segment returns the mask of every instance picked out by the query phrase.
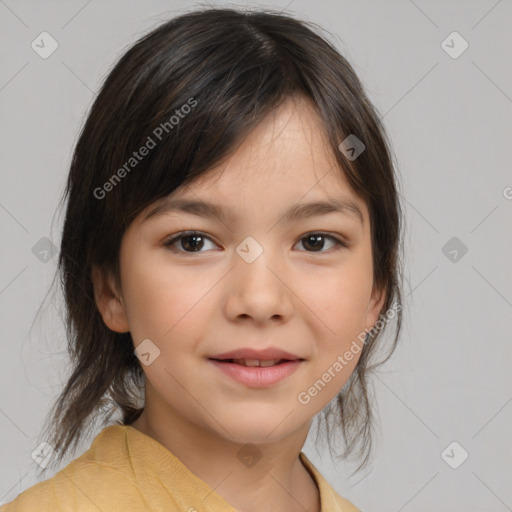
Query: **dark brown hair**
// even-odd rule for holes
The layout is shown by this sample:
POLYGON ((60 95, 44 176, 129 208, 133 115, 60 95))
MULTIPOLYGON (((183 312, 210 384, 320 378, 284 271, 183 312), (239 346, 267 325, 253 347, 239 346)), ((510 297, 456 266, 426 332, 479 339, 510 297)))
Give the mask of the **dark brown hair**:
POLYGON ((352 67, 328 40, 314 29, 318 26, 272 10, 248 11, 210 8, 188 12, 165 22, 132 45, 107 76, 83 126, 75 148, 62 201, 67 200, 58 267, 66 305, 66 331, 73 372, 48 415, 49 435, 45 438, 57 452, 54 464, 92 428, 91 420, 103 417, 103 426, 109 421, 104 411, 119 412, 118 424, 130 424, 141 415, 144 376, 130 333, 116 333, 107 328, 96 306, 91 276, 93 265, 111 274, 120 290, 119 251, 124 231, 144 208, 198 177, 233 152, 264 117, 291 97, 307 98, 318 112, 340 169, 355 192, 366 202, 370 216, 375 286, 386 292, 382 312, 398 304, 395 335, 387 357, 372 365, 371 358, 386 324, 369 333, 355 370, 336 398, 324 410, 325 420, 335 417, 335 431, 342 431, 345 443, 344 457, 355 452, 364 466, 370 453, 372 419, 367 372, 388 359, 397 344, 401 323, 401 261, 399 254, 402 219, 390 146, 379 118, 352 67), (364 143, 366 149, 353 161, 337 148, 351 133, 364 143), (134 151, 148 144, 148 136, 157 144, 142 160, 130 161, 134 151), (156 140, 156 128, 161 126, 162 140, 156 140))

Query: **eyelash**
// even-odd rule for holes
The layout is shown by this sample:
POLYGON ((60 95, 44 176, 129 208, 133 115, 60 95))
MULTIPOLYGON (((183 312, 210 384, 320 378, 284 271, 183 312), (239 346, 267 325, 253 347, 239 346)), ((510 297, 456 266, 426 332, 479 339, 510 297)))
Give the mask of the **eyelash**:
MULTIPOLYGON (((171 238, 166 240, 163 245, 173 251, 179 253, 195 255, 193 254, 199 254, 206 251, 191 252, 175 249, 177 248, 172 247, 175 243, 183 238, 196 235, 214 242, 210 237, 199 231, 186 231, 178 233, 171 238)), ((312 235, 320 235, 326 238, 330 239, 336 243, 336 247, 326 251, 305 251, 313 254, 317 253, 328 253, 334 249, 336 251, 342 248, 348 248, 348 244, 338 238, 323 232, 310 232, 302 236, 299 241, 304 239, 312 235)))

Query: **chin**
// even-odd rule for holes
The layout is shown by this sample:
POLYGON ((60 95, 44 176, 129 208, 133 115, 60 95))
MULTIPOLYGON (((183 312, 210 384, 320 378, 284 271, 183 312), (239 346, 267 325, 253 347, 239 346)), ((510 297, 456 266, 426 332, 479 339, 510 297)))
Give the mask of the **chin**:
POLYGON ((222 431, 222 435, 232 442, 236 443, 261 445, 271 443, 278 442, 290 435, 297 429, 297 425, 292 425, 281 418, 274 417, 265 419, 253 417, 248 417, 247 422, 241 423, 231 423, 227 429, 230 435, 227 435, 225 431, 222 431))

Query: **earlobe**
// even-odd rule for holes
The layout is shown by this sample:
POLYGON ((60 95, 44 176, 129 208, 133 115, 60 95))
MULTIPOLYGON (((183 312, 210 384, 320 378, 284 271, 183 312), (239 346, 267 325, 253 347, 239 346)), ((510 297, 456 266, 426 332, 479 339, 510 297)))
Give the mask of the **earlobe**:
POLYGON ((115 332, 124 333, 130 330, 127 319, 124 305, 121 298, 119 298, 116 290, 110 275, 106 275, 106 273, 96 266, 93 266, 91 273, 91 280, 93 285, 94 291, 95 302, 104 322, 108 328, 115 332))
POLYGON ((376 323, 381 313, 384 304, 386 299, 386 295, 384 290, 378 289, 374 289, 370 300, 368 306, 366 322, 365 328, 371 329, 376 323))

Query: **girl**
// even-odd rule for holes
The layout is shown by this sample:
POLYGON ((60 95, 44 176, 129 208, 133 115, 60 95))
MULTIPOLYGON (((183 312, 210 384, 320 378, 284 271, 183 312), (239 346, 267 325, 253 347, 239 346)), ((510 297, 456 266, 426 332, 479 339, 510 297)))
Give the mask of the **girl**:
POLYGON ((344 455, 357 455, 363 467, 369 458, 371 422, 367 372, 378 364, 372 359, 388 320, 396 316, 397 326, 390 354, 397 343, 401 322, 400 238, 401 212, 389 144, 376 112, 350 64, 311 25, 274 11, 246 12, 230 9, 207 9, 188 13, 168 21, 138 41, 119 61, 100 90, 77 142, 66 188, 67 205, 59 262, 67 309, 67 324, 73 372, 52 411, 43 467, 56 466, 101 413, 121 412, 121 417, 98 433, 88 450, 46 481, 39 482, 2 507, 1 511, 225 511, 350 512, 358 509, 336 493, 301 450, 314 417, 320 412, 334 421, 346 444, 344 455))

